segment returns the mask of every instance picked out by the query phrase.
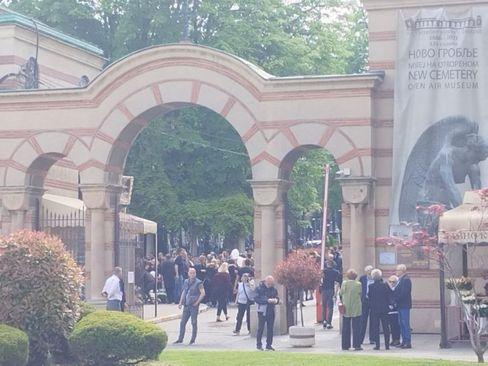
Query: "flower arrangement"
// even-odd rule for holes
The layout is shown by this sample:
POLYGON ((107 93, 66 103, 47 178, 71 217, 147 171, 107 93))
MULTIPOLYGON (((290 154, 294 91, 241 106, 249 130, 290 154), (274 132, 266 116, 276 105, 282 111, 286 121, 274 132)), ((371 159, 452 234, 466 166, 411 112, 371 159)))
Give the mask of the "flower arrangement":
POLYGON ((484 188, 480 190, 479 189, 478 193, 480 196, 482 200, 483 201, 487 201, 488 199, 488 188, 484 188))
POLYGON ((460 291, 461 295, 461 300, 464 304, 469 305, 476 304, 477 300, 476 296, 473 292, 469 291, 460 291))
POLYGON ((464 290, 467 291, 471 291, 473 288, 472 280, 464 276, 460 278, 451 278, 446 280, 446 288, 450 290, 456 290, 456 289, 460 291, 464 290))
POLYGON ((480 304, 473 305, 473 310, 477 312, 478 312, 479 317, 486 318, 488 318, 488 304, 484 303, 480 303, 480 304))

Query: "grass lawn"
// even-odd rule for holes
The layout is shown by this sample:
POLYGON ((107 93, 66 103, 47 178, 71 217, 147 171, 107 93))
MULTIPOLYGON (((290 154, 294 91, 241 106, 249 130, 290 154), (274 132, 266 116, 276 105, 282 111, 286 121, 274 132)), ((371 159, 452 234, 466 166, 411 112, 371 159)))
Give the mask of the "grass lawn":
POLYGON ((394 366, 472 366, 476 363, 470 363, 428 360, 422 359, 406 359, 353 355, 310 354, 281 352, 259 352, 255 351, 251 352, 237 351, 216 352, 206 351, 164 351, 160 357, 161 363, 151 363, 150 366, 265 366, 277 365, 290 366, 394 366))

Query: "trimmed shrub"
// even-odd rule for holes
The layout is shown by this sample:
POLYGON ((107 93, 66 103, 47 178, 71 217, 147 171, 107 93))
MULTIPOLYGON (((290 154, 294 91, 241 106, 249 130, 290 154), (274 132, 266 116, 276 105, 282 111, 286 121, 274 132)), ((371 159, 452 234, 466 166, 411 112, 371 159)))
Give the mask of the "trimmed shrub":
POLYGON ((69 351, 65 349, 68 344, 67 339, 79 315, 81 276, 81 271, 65 248, 62 242, 56 237, 38 232, 22 231, 0 239, 0 322, 13 326, 25 331, 29 338, 29 365, 36 366, 44 366, 47 361, 47 355, 51 350, 55 354, 68 354, 69 351))
POLYGON ((86 316, 76 324, 75 328, 70 337, 71 350, 82 366, 105 366, 133 364, 152 359, 156 360, 167 344, 167 337, 166 333, 153 324, 148 323, 130 314, 121 312, 97 311, 86 316))
POLYGON ((86 316, 96 311, 97 310, 96 307, 86 302, 82 302, 80 308, 80 313, 78 321, 79 321, 85 317, 86 316))
POLYGON ((5 366, 25 366, 28 360, 29 344, 27 335, 23 331, 0 323, 0 365, 5 366))

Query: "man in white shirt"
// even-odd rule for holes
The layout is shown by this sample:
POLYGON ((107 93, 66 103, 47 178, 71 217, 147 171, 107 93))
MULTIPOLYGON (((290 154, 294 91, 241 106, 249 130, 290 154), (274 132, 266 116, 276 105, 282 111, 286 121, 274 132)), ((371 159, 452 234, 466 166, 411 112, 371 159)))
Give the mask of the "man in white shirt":
POLYGON ((105 283, 104 287, 102 291, 102 295, 107 298, 107 302, 106 309, 110 311, 123 311, 121 306, 123 297, 123 293, 120 284, 122 277, 122 269, 119 267, 115 267, 113 271, 113 275, 108 278, 105 283))

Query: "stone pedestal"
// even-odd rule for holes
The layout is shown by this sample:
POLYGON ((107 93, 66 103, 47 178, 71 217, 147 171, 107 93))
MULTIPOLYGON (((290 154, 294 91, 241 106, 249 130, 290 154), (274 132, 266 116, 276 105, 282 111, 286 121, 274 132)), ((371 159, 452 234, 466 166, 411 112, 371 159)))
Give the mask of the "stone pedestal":
POLYGON ((289 337, 290 345, 294 347, 313 347, 315 344, 315 328, 313 327, 292 326, 289 330, 289 337))

